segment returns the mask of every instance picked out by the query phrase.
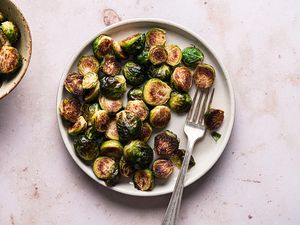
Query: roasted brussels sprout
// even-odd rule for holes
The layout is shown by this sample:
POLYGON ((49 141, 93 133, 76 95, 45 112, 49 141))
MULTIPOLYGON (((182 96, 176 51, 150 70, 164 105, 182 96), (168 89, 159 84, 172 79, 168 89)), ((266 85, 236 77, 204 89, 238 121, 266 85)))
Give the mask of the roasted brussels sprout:
POLYGON ((133 175, 134 170, 130 164, 124 159, 124 158, 123 156, 119 162, 119 171, 121 175, 128 178, 129 177, 133 175))
POLYGON ((1 23, 7 20, 6 19, 6 18, 2 12, 0 12, 0 23, 1 23))
POLYGON ((148 65, 149 61, 149 48, 147 47, 145 47, 142 52, 141 52, 137 55, 135 57, 135 61, 137 64, 145 66, 148 65))
POLYGON ((80 116, 75 123, 72 127, 68 128, 68 133, 71 135, 76 135, 80 133, 81 133, 86 130, 87 126, 87 123, 83 116, 80 116))
POLYGON ((101 71, 105 74, 109 76, 114 76, 118 74, 119 74, 121 68, 120 64, 117 60, 114 55, 108 54, 109 55, 105 55, 102 62, 101 63, 101 71))
POLYGON ((139 87, 134 87, 132 88, 128 91, 127 96, 128 100, 142 100, 143 98, 143 89, 139 87))
POLYGON ((172 174, 174 170, 174 166, 172 162, 170 160, 166 159, 158 159, 154 161, 152 166, 152 170, 154 174, 154 176, 158 178, 162 178, 166 179, 167 178, 172 174))
POLYGON ((182 54, 181 49, 176 45, 172 44, 168 46, 167 45, 166 50, 168 54, 168 57, 166 62, 171 66, 175 66, 179 64, 180 64, 182 58, 182 54))
POLYGON ((106 138, 113 140, 119 140, 119 136, 117 128, 117 124, 116 120, 112 120, 109 124, 107 130, 106 129, 105 134, 106 138))
POLYGON ((2 30, 0 28, 0 49, 3 48, 1 47, 6 45, 7 46, 11 46, 11 44, 2 30))
POLYGON ((109 99, 116 100, 116 99, 120 99, 122 96, 126 91, 127 87, 125 77, 122 75, 118 75, 113 77, 109 76, 102 77, 100 80, 101 91, 102 95, 109 99))
POLYGON ((15 72, 19 69, 22 63, 21 57, 17 49, 13 47, 4 45, 0 50, 0 74, 7 74, 7 75, 15 72))
POLYGON ((93 171, 96 177, 102 180, 111 180, 118 176, 118 166, 117 162, 113 159, 105 156, 101 156, 97 158, 96 159, 93 164, 93 171))
POLYGON ((203 61, 204 57, 204 55, 201 50, 195 47, 188 47, 184 49, 182 53, 182 59, 185 65, 190 67, 194 67, 198 65, 197 64, 203 61))
POLYGON ((82 114, 86 121, 87 121, 89 127, 90 126, 92 125, 92 116, 93 116, 95 112, 100 110, 100 107, 98 103, 93 103, 95 104, 84 104, 82 107, 82 114))
POLYGON ((123 106, 123 102, 122 99, 114 100, 109 99, 103 96, 99 97, 99 103, 102 109, 107 111, 110 114, 114 114, 118 112, 123 106))
POLYGON ((142 121, 143 121, 148 117, 149 111, 149 110, 146 104, 141 100, 129 100, 127 104, 125 110, 131 112, 136 116, 142 121))
POLYGON ((145 169, 143 170, 139 170, 134 173, 133 181, 134 183, 135 188, 142 191, 149 191, 153 189, 154 185, 154 177, 153 172, 149 169, 145 169))
POLYGON ((174 88, 179 91, 183 91, 187 92, 192 86, 193 76, 191 70, 188 68, 183 66, 181 67, 176 67, 171 76, 171 83, 174 88))
POLYGON ((138 140, 134 140, 129 143, 130 144, 125 145, 123 151, 124 155, 124 159, 129 162, 132 167, 136 169, 143 169, 149 167, 153 159, 153 151, 150 146, 146 143, 142 141, 138 140))
POLYGON ((116 115, 117 121, 117 128, 120 140, 123 141, 127 141, 135 139, 140 135, 142 124, 141 120, 131 112, 129 112, 125 110, 123 110, 116 115))
POLYGON ((215 71, 213 67, 211 65, 207 64, 199 64, 196 68, 194 72, 194 80, 197 87, 201 89, 205 89, 209 88, 213 85, 215 77, 215 71))
POLYGON ((150 118, 149 120, 152 127, 159 128, 165 128, 169 122, 171 118, 171 113, 170 109, 166 106, 160 105, 162 106, 157 106, 153 108, 150 112, 150 118))
POLYGON ((204 117, 204 121, 207 128, 207 129, 211 130, 215 130, 219 128, 222 124, 224 119, 224 112, 223 110, 210 108, 205 114, 204 117))
POLYGON ((157 78, 164 81, 169 82, 171 74, 171 69, 168 65, 164 64, 162 65, 156 66, 152 65, 149 69, 148 72, 148 76, 151 78, 157 78))
POLYGON ((61 103, 59 108, 61 116, 65 119, 71 122, 75 123, 77 120, 80 115, 81 117, 81 106, 80 101, 74 98, 65 98, 67 99, 63 99, 61 103))
MULTIPOLYGON (((170 159, 174 165, 180 169, 182 165, 185 155, 185 150, 181 149, 177 149, 171 156, 170 159)), ((191 156, 189 164, 189 169, 195 165, 195 161, 193 156, 191 156)))
POLYGON ((118 59, 126 59, 127 57, 127 56, 123 50, 122 49, 119 43, 120 42, 114 41, 113 41, 112 45, 114 53, 118 59))
POLYGON ((82 85, 83 89, 90 89, 95 88, 99 81, 98 76, 99 75, 93 72, 89 72, 85 74, 82 81, 82 85))
POLYGON ((103 35, 101 35, 95 39, 93 43, 93 52, 97 59, 102 60, 104 56, 111 52, 112 50, 112 46, 113 40, 109 36, 103 35))
POLYGON ((162 29, 158 28, 154 28, 150 30, 146 33, 146 42, 148 46, 152 46, 163 45, 166 43, 166 31, 162 29))
POLYGON ((163 46, 154 46, 150 48, 149 53, 149 61, 154 65, 162 64, 162 63, 166 62, 168 58, 168 54, 166 50, 163 46))
POLYGON ((177 149, 178 151, 179 141, 177 135, 172 132, 168 130, 166 130, 161 133, 155 136, 154 147, 155 152, 159 155, 168 157, 172 155, 177 149))
POLYGON ((12 44, 16 43, 19 38, 19 31, 18 27, 12 22, 10 21, 6 21, 1 23, 0 28, 4 33, 8 39, 11 44, 12 44))
POLYGON ((143 50, 145 45, 145 34, 137 33, 125 39, 120 42, 120 46, 121 46, 123 50, 129 54, 137 54, 143 50))
POLYGON ((170 94, 172 90, 168 85, 168 84, 156 78, 151 78, 153 79, 148 80, 144 86, 143 93, 143 98, 146 103, 152 106, 162 105, 166 103, 169 99, 170 98, 170 94))
POLYGON ((144 122, 141 129, 141 133, 139 139, 140 140, 146 142, 148 142, 149 138, 150 139, 152 132, 152 128, 149 123, 145 122, 144 122))
POLYGON ((92 123, 95 128, 98 132, 105 132, 107 128, 110 121, 110 119, 108 113, 104 110, 99 110, 94 113, 92 117, 92 123))
POLYGON ((84 96, 84 100, 87 102, 91 102, 97 99, 100 93, 100 82, 97 82, 96 86, 94 88, 90 89, 87 90, 84 96))
POLYGON ((98 157, 99 153, 99 151, 97 143, 91 140, 90 140, 83 135, 79 135, 81 136, 77 136, 74 140, 74 147, 76 155, 85 163, 87 164, 91 163, 98 157))
POLYGON ((139 65, 131 61, 129 61, 124 65, 123 70, 123 74, 125 77, 128 83, 134 86, 137 86, 143 83, 145 79, 145 74, 143 69, 144 68, 139 65))
POLYGON ((121 143, 119 141, 115 140, 108 140, 103 142, 100 147, 100 155, 103 156, 107 156, 116 160, 116 161, 120 160, 120 159, 123 154, 123 147, 121 143))
POLYGON ((170 108, 174 111, 178 113, 186 112, 189 111, 190 108, 192 104, 192 99, 189 93, 173 91, 171 94, 171 96, 168 103, 170 108))
POLYGON ((84 136, 90 140, 94 140, 93 141, 97 142, 97 144, 102 143, 103 139, 103 137, 101 133, 97 132, 95 128, 91 126, 92 127, 88 127, 86 130, 84 135, 86 135, 84 136))
POLYGON ((84 90, 83 89, 83 75, 79 74, 75 72, 73 72, 68 74, 65 81, 64 82, 64 86, 67 91, 72 94, 75 95, 79 96, 83 95, 84 90))
POLYGON ((81 56, 77 65, 78 70, 80 74, 84 75, 90 72, 98 73, 100 68, 100 64, 96 58, 94 56, 90 55, 84 55, 82 56, 81 56))

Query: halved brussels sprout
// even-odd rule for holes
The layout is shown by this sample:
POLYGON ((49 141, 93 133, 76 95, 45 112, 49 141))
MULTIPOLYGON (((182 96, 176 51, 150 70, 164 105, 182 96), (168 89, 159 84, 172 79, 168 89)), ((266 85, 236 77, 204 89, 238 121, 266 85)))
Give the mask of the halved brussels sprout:
POLYGON ((16 43, 19 38, 19 31, 18 27, 12 22, 10 21, 6 21, 1 23, 0 28, 4 33, 8 39, 11 44, 12 44, 16 43))
POLYGON ((80 133, 81 133, 86 130, 87 126, 87 123, 83 116, 79 116, 77 120, 73 126, 68 128, 68 133, 71 135, 76 135, 80 133))
MULTIPOLYGON (((185 155, 185 150, 181 149, 177 149, 171 156, 170 159, 174 165, 180 169, 182 165, 185 155)), ((195 161, 193 156, 191 156, 189 164, 189 169, 195 165, 195 161)))
POLYGON ((166 127, 169 122, 171 118, 171 112, 169 108, 169 107, 161 105, 153 108, 150 112, 150 118, 149 120, 152 127, 158 128, 162 128, 166 127))
POLYGON ((168 130, 165 130, 165 131, 155 136, 154 147, 155 152, 159 155, 168 157, 172 155, 177 149, 178 151, 179 142, 179 138, 178 140, 177 135, 172 132, 168 130))
POLYGON ((222 124, 224 119, 224 112, 223 110, 210 108, 205 114, 204 117, 204 121, 207 128, 207 129, 211 130, 215 130, 219 128, 222 124))
POLYGON ((7 20, 6 19, 6 18, 2 12, 0 12, 0 23, 1 23, 7 20))
POLYGON ((152 162, 153 158, 153 151, 151 147, 146 143, 142 141, 138 140, 134 140, 129 143, 130 144, 125 145, 123 151, 124 155, 124 159, 129 162, 132 167, 136 169, 143 169, 149 167, 149 166, 152 162))
POLYGON ((61 103, 59 108, 61 116, 65 119, 71 122, 75 123, 77 120, 80 115, 81 117, 81 105, 78 99, 72 98, 65 98, 67 99, 63 99, 61 103))
POLYGON ((100 68, 100 64, 96 58, 94 56, 90 55, 84 55, 82 56, 81 56, 77 65, 78 70, 80 74, 84 75, 90 72, 96 73, 96 74, 98 73, 100 68))
POLYGON ((122 49, 126 52, 130 54, 137 54, 143 50, 145 45, 145 34, 137 33, 123 40, 119 43, 122 49))
POLYGON ((215 71, 213 67, 211 65, 207 64, 199 64, 196 68, 194 72, 194 80, 197 87, 201 89, 205 89, 209 88, 213 85, 215 77, 215 71))
POLYGON ((101 71, 105 74, 109 76, 114 76, 118 74, 119 74, 121 67, 119 63, 115 57, 114 55, 108 54, 109 55, 105 55, 102 62, 101 63, 101 71))
POLYGON ((180 64, 182 58, 182 54, 181 49, 176 45, 172 44, 168 46, 167 45, 166 50, 168 54, 168 58, 166 62, 171 66, 175 66, 179 64, 180 64))
POLYGON ((122 75, 118 75, 113 77, 111 76, 106 76, 101 78, 100 81, 101 87, 101 91, 102 95, 109 99, 116 100, 116 99, 120 99, 124 93, 125 93, 127 88, 126 81, 125 77, 122 75))
POLYGON ((118 175, 118 165, 116 161, 111 158, 104 156, 97 157, 93 164, 93 171, 96 177, 102 180, 110 180, 116 178, 114 177, 118 175))
POLYGON ((13 47, 4 45, 0 50, 0 74, 7 74, 7 75, 15 72, 19 69, 22 63, 21 57, 17 49, 13 47))
POLYGON ((110 119, 108 113, 104 110, 98 110, 100 111, 96 111, 92 117, 92 123, 95 128, 98 132, 105 132, 107 128, 110 121, 110 119))
POLYGON ((176 67, 171 76, 171 83, 174 88, 179 91, 184 91, 186 92, 192 87, 193 77, 191 70, 189 68, 182 66, 180 67, 176 67))
POLYGON ((100 93, 100 82, 98 81, 95 87, 91 89, 88 89, 85 94, 84 96, 84 100, 87 102, 91 102, 96 100, 98 97, 100 93))
POLYGON ((149 48, 147 47, 145 47, 142 52, 141 52, 137 55, 135 57, 135 62, 139 64, 139 65, 143 65, 144 66, 148 65, 149 61, 149 48))
POLYGON ((89 72, 85 74, 82 81, 82 85, 83 89, 90 89, 95 88, 99 81, 98 76, 98 74, 93 72, 89 72))
POLYGON ((153 106, 162 105, 166 103, 169 100, 172 89, 168 86, 168 84, 156 78, 151 78, 153 79, 148 80, 144 86, 143 93, 143 98, 146 103, 153 106))
POLYGON ((112 158, 116 160, 117 162, 120 159, 123 154, 123 147, 121 143, 119 141, 115 140, 109 140, 104 142, 103 142, 100 147, 100 155, 103 156, 107 156, 112 158))
POLYGON ((86 121, 87 121, 89 127, 90 126, 92 125, 92 116, 93 116, 95 112, 100 110, 100 107, 98 103, 93 103, 95 104, 84 104, 82 107, 82 114, 86 121))
POLYGON ((120 140, 123 141, 127 141, 135 139, 140 135, 142 124, 141 120, 131 112, 130 112, 123 110, 116 115, 117 123, 117 128, 120 140))
POLYGON ((93 127, 88 127, 86 131, 85 132, 85 137, 98 143, 98 144, 101 143, 102 143, 103 139, 103 137, 101 133, 97 132, 95 128, 93 127))
POLYGON ((174 170, 174 166, 172 162, 170 160, 166 159, 158 159, 153 162, 152 169, 153 172, 155 177, 160 178, 166 179, 167 178, 172 174, 174 170))
POLYGON ((164 64, 162 65, 156 66, 152 65, 149 69, 148 72, 148 76, 151 78, 157 78, 164 81, 168 82, 170 79, 171 73, 171 69, 168 65, 164 64))
POLYGON ((99 103, 102 109, 107 111, 110 114, 114 114, 118 112, 123 106, 123 102, 122 99, 114 100, 109 99, 103 96, 99 97, 99 103))
POLYGON ((154 28, 150 30, 146 33, 146 42, 148 46, 152 46, 163 45, 166 43, 166 31, 160 28, 154 28))
POLYGON ((112 45, 113 49, 114 52, 117 58, 122 59, 126 59, 127 57, 127 56, 123 50, 122 49, 118 41, 113 41, 112 45))
POLYGON ((139 87, 134 87, 132 88, 128 91, 127 96, 128 100, 142 100, 143 98, 143 89, 139 87))
POLYGON ((121 175, 128 178, 128 177, 132 176, 132 175, 134 171, 134 170, 131 166, 124 158, 123 156, 119 162, 119 171, 121 175))
POLYGON ((195 47, 188 47, 184 49, 182 53, 182 59, 185 65, 190 66, 188 67, 193 67, 197 66, 197 64, 202 62, 204 58, 204 55, 201 50, 195 47))
POLYGON ((145 142, 149 142, 148 141, 150 138, 152 134, 152 128, 149 123, 145 122, 144 122, 141 129, 141 133, 139 139, 140 140, 145 142))
POLYGON ((163 46, 154 46, 150 48, 149 55, 149 61, 154 65, 162 64, 162 63, 166 62, 168 58, 168 54, 166 50, 163 46))
POLYGON ((116 120, 112 120, 109 124, 106 131, 105 130, 105 134, 106 138, 113 140, 119 140, 119 136, 117 128, 117 124, 116 120))
POLYGON ((85 163, 87 164, 91 163, 98 157, 99 153, 99 151, 97 143, 91 140, 90 140, 83 135, 79 135, 81 136, 77 136, 74 140, 74 147, 76 155, 85 163))
POLYGON ((153 189, 154 185, 154 176, 152 171, 148 169, 143 169, 145 170, 139 170, 134 173, 133 181, 134 183, 135 188, 142 191, 149 191, 153 189))
POLYGON ((144 68, 139 65, 131 61, 129 61, 124 65, 123 70, 123 74, 125 77, 128 83, 134 86, 137 86, 143 83, 145 79, 145 74, 143 69, 144 68))
POLYGON ((97 59, 102 60, 104 56, 111 52, 112 50, 112 45, 113 41, 111 37, 104 35, 101 34, 101 35, 94 40, 93 45, 93 52, 97 59))
POLYGON ((192 99, 190 95, 186 92, 187 93, 174 91, 171 94, 171 96, 168 103, 171 109, 176 112, 179 113, 190 111, 189 110, 192 104, 192 99))
POLYGON ((143 121, 148 117, 149 111, 149 110, 146 104, 141 100, 129 100, 127 104, 125 110, 129 112, 131 112, 136 116, 142 121, 143 121))
POLYGON ((73 72, 68 74, 65 81, 64 82, 64 86, 66 90, 70 93, 74 95, 80 96, 83 95, 84 92, 83 87, 83 75, 79 74, 75 72, 73 72))

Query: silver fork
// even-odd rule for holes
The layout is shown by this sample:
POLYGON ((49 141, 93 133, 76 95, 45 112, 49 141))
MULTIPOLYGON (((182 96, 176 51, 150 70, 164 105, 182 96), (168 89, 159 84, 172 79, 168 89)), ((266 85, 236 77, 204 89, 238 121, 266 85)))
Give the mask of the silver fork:
POLYGON ((184 182, 185 176, 187 172, 189 163, 192 153, 193 148, 196 141, 203 137, 205 133, 206 129, 204 123, 204 114, 209 108, 211 104, 213 97, 214 93, 214 89, 213 89, 209 98, 209 89, 201 90, 197 89, 194 97, 192 106, 187 116, 186 121, 184 128, 184 131, 188 138, 187 149, 185 155, 180 172, 177 178, 173 193, 170 200, 163 220, 162 225, 175 225, 178 217, 180 208, 181 202, 184 186, 184 182))

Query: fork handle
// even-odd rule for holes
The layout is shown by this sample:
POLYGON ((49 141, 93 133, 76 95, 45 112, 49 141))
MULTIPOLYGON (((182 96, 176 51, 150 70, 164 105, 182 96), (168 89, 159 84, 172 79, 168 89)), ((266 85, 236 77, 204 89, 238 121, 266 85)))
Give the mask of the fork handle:
POLYGON ((192 150, 195 142, 193 141, 188 140, 187 148, 179 175, 178 175, 174 189, 170 200, 163 220, 162 225, 175 225, 179 214, 184 185, 185 176, 187 172, 190 159, 192 154, 192 150))

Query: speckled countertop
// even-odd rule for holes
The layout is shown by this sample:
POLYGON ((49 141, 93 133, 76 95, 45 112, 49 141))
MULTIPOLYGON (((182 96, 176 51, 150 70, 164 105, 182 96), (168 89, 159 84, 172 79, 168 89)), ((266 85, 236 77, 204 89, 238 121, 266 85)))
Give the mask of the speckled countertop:
POLYGON ((83 173, 73 161, 66 150, 59 133, 55 113, 57 89, 60 77, 71 56, 93 35, 105 26, 120 20, 139 17, 156 17, 171 20, 187 27, 197 33, 213 47, 229 72, 234 86, 237 105, 235 126, 227 148, 220 159, 210 172, 197 182, 185 189, 183 205, 179 223, 185 225, 204 224, 209 225, 232 224, 293 225, 300 224, 299 204, 300 200, 300 141, 299 137, 300 109, 300 2, 296 0, 277 1, 273 0, 256 1, 222 0, 159 1, 155 0, 139 1, 107 1, 15 0, 16 4, 21 8, 30 25, 33 38, 33 52, 31 64, 26 76, 17 89, 0 102, 0 225, 54 225, 66 224, 79 225, 83 224, 96 225, 147 225, 160 224, 170 195, 150 198, 138 198, 116 193, 98 185, 83 173))

